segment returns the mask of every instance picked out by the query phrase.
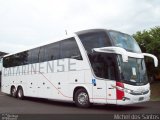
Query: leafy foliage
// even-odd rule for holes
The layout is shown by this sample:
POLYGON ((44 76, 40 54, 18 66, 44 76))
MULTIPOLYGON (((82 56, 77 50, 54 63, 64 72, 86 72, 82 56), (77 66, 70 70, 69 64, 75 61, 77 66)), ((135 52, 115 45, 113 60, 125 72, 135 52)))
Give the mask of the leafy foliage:
POLYGON ((155 55, 158 58, 159 62, 159 66, 158 68, 154 68, 153 64, 153 60, 147 58, 146 61, 148 73, 151 76, 155 76, 155 75, 160 73, 160 26, 156 26, 158 27, 151 28, 150 30, 145 30, 136 32, 136 34, 133 34, 133 36, 136 40, 140 46, 142 51, 142 52, 146 53, 150 53, 155 55))

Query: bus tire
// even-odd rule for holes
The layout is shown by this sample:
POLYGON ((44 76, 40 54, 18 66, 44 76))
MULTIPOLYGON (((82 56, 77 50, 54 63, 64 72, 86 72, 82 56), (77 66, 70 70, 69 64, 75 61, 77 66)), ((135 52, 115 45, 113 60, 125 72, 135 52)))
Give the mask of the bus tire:
POLYGON ((80 90, 79 88, 76 92, 74 98, 75 96, 75 104, 79 107, 84 108, 88 108, 90 105, 89 96, 86 90, 82 88, 80 90))
POLYGON ((22 87, 19 87, 17 91, 17 95, 18 99, 21 99, 21 101, 24 97, 24 95, 22 87))
POLYGON ((10 91, 11 96, 16 98, 17 96, 17 92, 15 87, 13 85, 11 88, 11 93, 10 91))

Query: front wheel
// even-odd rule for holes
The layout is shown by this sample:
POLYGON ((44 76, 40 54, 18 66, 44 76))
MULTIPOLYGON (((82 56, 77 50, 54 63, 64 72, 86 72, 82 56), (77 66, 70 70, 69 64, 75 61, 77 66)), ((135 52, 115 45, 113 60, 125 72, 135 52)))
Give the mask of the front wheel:
POLYGON ((90 103, 88 94, 86 90, 84 89, 80 89, 76 91, 75 96, 75 104, 79 107, 86 108, 90 106, 90 103))

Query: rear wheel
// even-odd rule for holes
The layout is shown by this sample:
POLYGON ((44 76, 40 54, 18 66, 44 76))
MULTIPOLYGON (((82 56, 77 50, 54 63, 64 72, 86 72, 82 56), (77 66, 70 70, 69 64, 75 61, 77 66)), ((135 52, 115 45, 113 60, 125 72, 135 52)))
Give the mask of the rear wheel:
POLYGON ((75 94, 75 104, 79 107, 86 108, 90 106, 90 103, 88 94, 86 90, 84 89, 78 89, 75 94))
POLYGON ((23 90, 20 86, 17 91, 17 96, 19 99, 23 99, 24 97, 24 95, 23 90))
POLYGON ((11 93, 10 93, 12 97, 16 97, 17 94, 16 89, 14 86, 12 87, 11 88, 11 93))

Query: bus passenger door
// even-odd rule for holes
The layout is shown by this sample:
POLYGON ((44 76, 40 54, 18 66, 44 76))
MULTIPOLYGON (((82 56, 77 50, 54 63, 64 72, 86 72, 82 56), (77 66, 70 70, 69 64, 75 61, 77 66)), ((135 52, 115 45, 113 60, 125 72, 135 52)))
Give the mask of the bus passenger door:
POLYGON ((116 88, 113 86, 116 86, 116 82, 114 81, 107 81, 106 85, 107 83, 107 94, 106 92, 107 96, 107 103, 110 104, 116 104, 116 88))
POLYGON ((102 103, 106 104, 106 81, 100 80, 92 79, 92 84, 93 88, 92 86, 93 91, 92 95, 93 93, 93 102, 96 103, 100 103, 104 104, 102 103))

